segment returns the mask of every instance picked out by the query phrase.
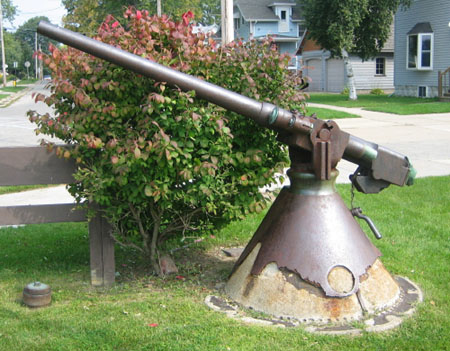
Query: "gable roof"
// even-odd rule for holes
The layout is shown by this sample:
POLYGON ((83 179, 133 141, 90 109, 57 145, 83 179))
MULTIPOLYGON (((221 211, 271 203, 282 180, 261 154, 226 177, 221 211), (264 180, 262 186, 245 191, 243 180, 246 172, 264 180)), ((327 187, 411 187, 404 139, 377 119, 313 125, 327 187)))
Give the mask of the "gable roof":
POLYGON ((430 22, 420 22, 422 23, 417 23, 407 34, 407 35, 423 33, 433 33, 433 31, 430 22))
MULTIPOLYGON (((313 40, 308 37, 308 33, 305 33, 300 43, 299 44, 298 49, 296 53, 296 55, 301 55, 304 48, 307 44, 309 46, 310 50, 321 50, 322 48, 313 40)), ((380 51, 380 53, 393 53, 394 51, 394 30, 395 32, 394 22, 392 22, 390 26, 390 34, 383 47, 380 51)))
POLYGON ((295 1, 291 0, 282 0, 278 1, 274 0, 236 0, 234 3, 238 8, 242 15, 246 21, 278 21, 279 17, 276 15, 272 9, 273 6, 281 6, 285 5, 293 7, 293 13, 292 20, 300 20, 300 11, 296 8, 298 7, 295 1))

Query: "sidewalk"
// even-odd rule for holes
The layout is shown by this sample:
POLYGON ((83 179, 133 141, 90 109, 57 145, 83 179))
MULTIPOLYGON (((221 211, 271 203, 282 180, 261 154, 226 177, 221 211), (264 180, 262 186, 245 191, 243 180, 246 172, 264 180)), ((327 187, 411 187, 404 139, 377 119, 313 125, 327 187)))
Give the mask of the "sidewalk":
MULTIPOLYGON (((418 172, 417 177, 450 175, 450 113, 409 115, 398 115, 364 110, 360 108, 348 108, 312 103, 308 106, 328 108, 360 115, 362 118, 342 119, 336 120, 342 130, 366 140, 371 141, 406 155, 418 172)), ((339 163, 338 167, 342 173, 352 172, 356 167, 352 164, 344 160, 339 163)), ((341 174, 340 182, 344 181, 341 174)))
MULTIPOLYGON (((362 118, 342 119, 336 120, 341 129, 351 134, 376 143, 408 156, 411 162, 418 172, 418 177, 450 175, 450 113, 423 115, 397 115, 368 111, 358 108, 345 108, 311 103, 310 106, 339 110, 360 115, 362 118)), ((68 203, 74 201, 63 186, 53 187, 0 196, 0 206, 13 205, 25 205, 45 203, 68 203)), ((355 171, 358 166, 342 159, 338 166, 339 173, 338 182, 343 183, 349 183, 349 175, 355 171)))
MULTIPOLYGON (((30 84, 24 89, 16 93, 7 93, 10 94, 6 97, 0 100, 0 108, 4 108, 23 97, 23 96, 27 95, 27 93, 33 89, 34 84, 30 84)), ((7 86, 13 86, 12 82, 8 82, 7 86)))

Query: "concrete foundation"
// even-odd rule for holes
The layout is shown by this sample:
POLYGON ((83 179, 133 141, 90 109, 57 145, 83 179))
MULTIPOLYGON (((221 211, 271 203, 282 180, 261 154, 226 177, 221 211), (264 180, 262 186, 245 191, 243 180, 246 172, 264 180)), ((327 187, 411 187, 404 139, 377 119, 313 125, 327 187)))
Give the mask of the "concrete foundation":
MULTIPOLYGON (((274 263, 268 264, 259 275, 253 276, 250 272, 261 246, 258 244, 233 274, 225 286, 225 292, 232 300, 243 306, 278 318, 289 319, 295 319, 303 322, 326 323, 331 323, 361 320, 366 313, 372 314, 390 308, 398 302, 400 295, 400 288, 378 259, 374 263, 360 279, 359 289, 356 293, 344 298, 327 297, 321 288, 317 287, 302 279, 297 273, 281 269, 274 263)), ((339 269, 333 269, 328 276, 330 285, 337 291, 351 291, 354 283, 351 273, 343 267, 336 267, 339 269)))
MULTIPOLYGON (((401 96, 418 97, 418 87, 421 86, 420 84, 418 85, 396 85, 395 88, 395 95, 401 96)), ((426 90, 427 98, 431 98, 438 97, 438 87, 436 86, 426 86, 426 90)))

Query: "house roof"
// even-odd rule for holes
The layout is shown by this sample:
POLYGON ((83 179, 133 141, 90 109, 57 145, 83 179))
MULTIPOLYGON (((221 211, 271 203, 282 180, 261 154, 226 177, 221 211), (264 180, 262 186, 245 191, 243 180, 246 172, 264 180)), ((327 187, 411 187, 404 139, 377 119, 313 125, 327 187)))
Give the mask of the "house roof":
POLYGON ((390 34, 383 47, 383 48, 379 51, 383 53, 390 52, 394 52, 394 30, 395 32, 394 24, 394 20, 391 24, 390 29, 390 34))
POLYGON ((417 23, 407 34, 407 35, 423 33, 433 33, 433 31, 430 22, 420 22, 422 23, 417 23))
MULTIPOLYGON (((392 22, 390 28, 390 34, 383 47, 380 51, 380 53, 393 53, 394 51, 394 22, 392 22)), ((301 55, 304 48, 307 44, 308 42, 313 49, 314 50, 319 50, 320 48, 315 42, 311 44, 312 39, 309 38, 307 34, 306 33, 301 41, 298 48, 296 55, 301 55)))
POLYGON ((238 8, 246 21, 278 21, 279 17, 275 15, 275 14, 271 7, 276 6, 293 6, 293 13, 292 20, 301 20, 300 12, 297 5, 295 1, 289 0, 284 1, 264 0, 236 0, 235 4, 238 8))

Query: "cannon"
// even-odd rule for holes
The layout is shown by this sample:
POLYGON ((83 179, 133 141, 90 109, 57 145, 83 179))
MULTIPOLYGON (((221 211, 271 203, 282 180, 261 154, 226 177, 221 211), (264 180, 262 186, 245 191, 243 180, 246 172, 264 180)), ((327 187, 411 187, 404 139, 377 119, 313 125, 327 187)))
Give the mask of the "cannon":
POLYGON ((389 307, 396 303, 401 294, 400 287, 384 268, 378 258, 381 254, 365 234, 354 217, 358 217, 367 221, 377 238, 381 236, 371 220, 358 209, 348 209, 335 189, 335 181, 338 173, 336 167, 341 158, 359 165, 356 171, 351 177, 351 182, 358 191, 365 193, 377 193, 392 184, 399 186, 412 185, 416 173, 407 157, 382 146, 359 138, 342 131, 335 121, 325 121, 293 111, 286 110, 267 102, 260 102, 82 35, 41 21, 37 29, 38 33, 157 81, 164 82, 185 91, 195 91, 197 97, 213 103, 253 120, 258 124, 276 131, 280 142, 288 145, 291 166, 287 173, 290 179, 290 186, 284 187, 275 200, 263 221, 237 261, 225 289, 229 296, 243 305, 279 316, 289 316, 300 319, 327 320, 331 318, 357 318, 365 312, 389 307), (284 297, 275 296, 282 289, 284 297), (288 299, 291 303, 286 304, 286 294, 290 294, 288 299))

